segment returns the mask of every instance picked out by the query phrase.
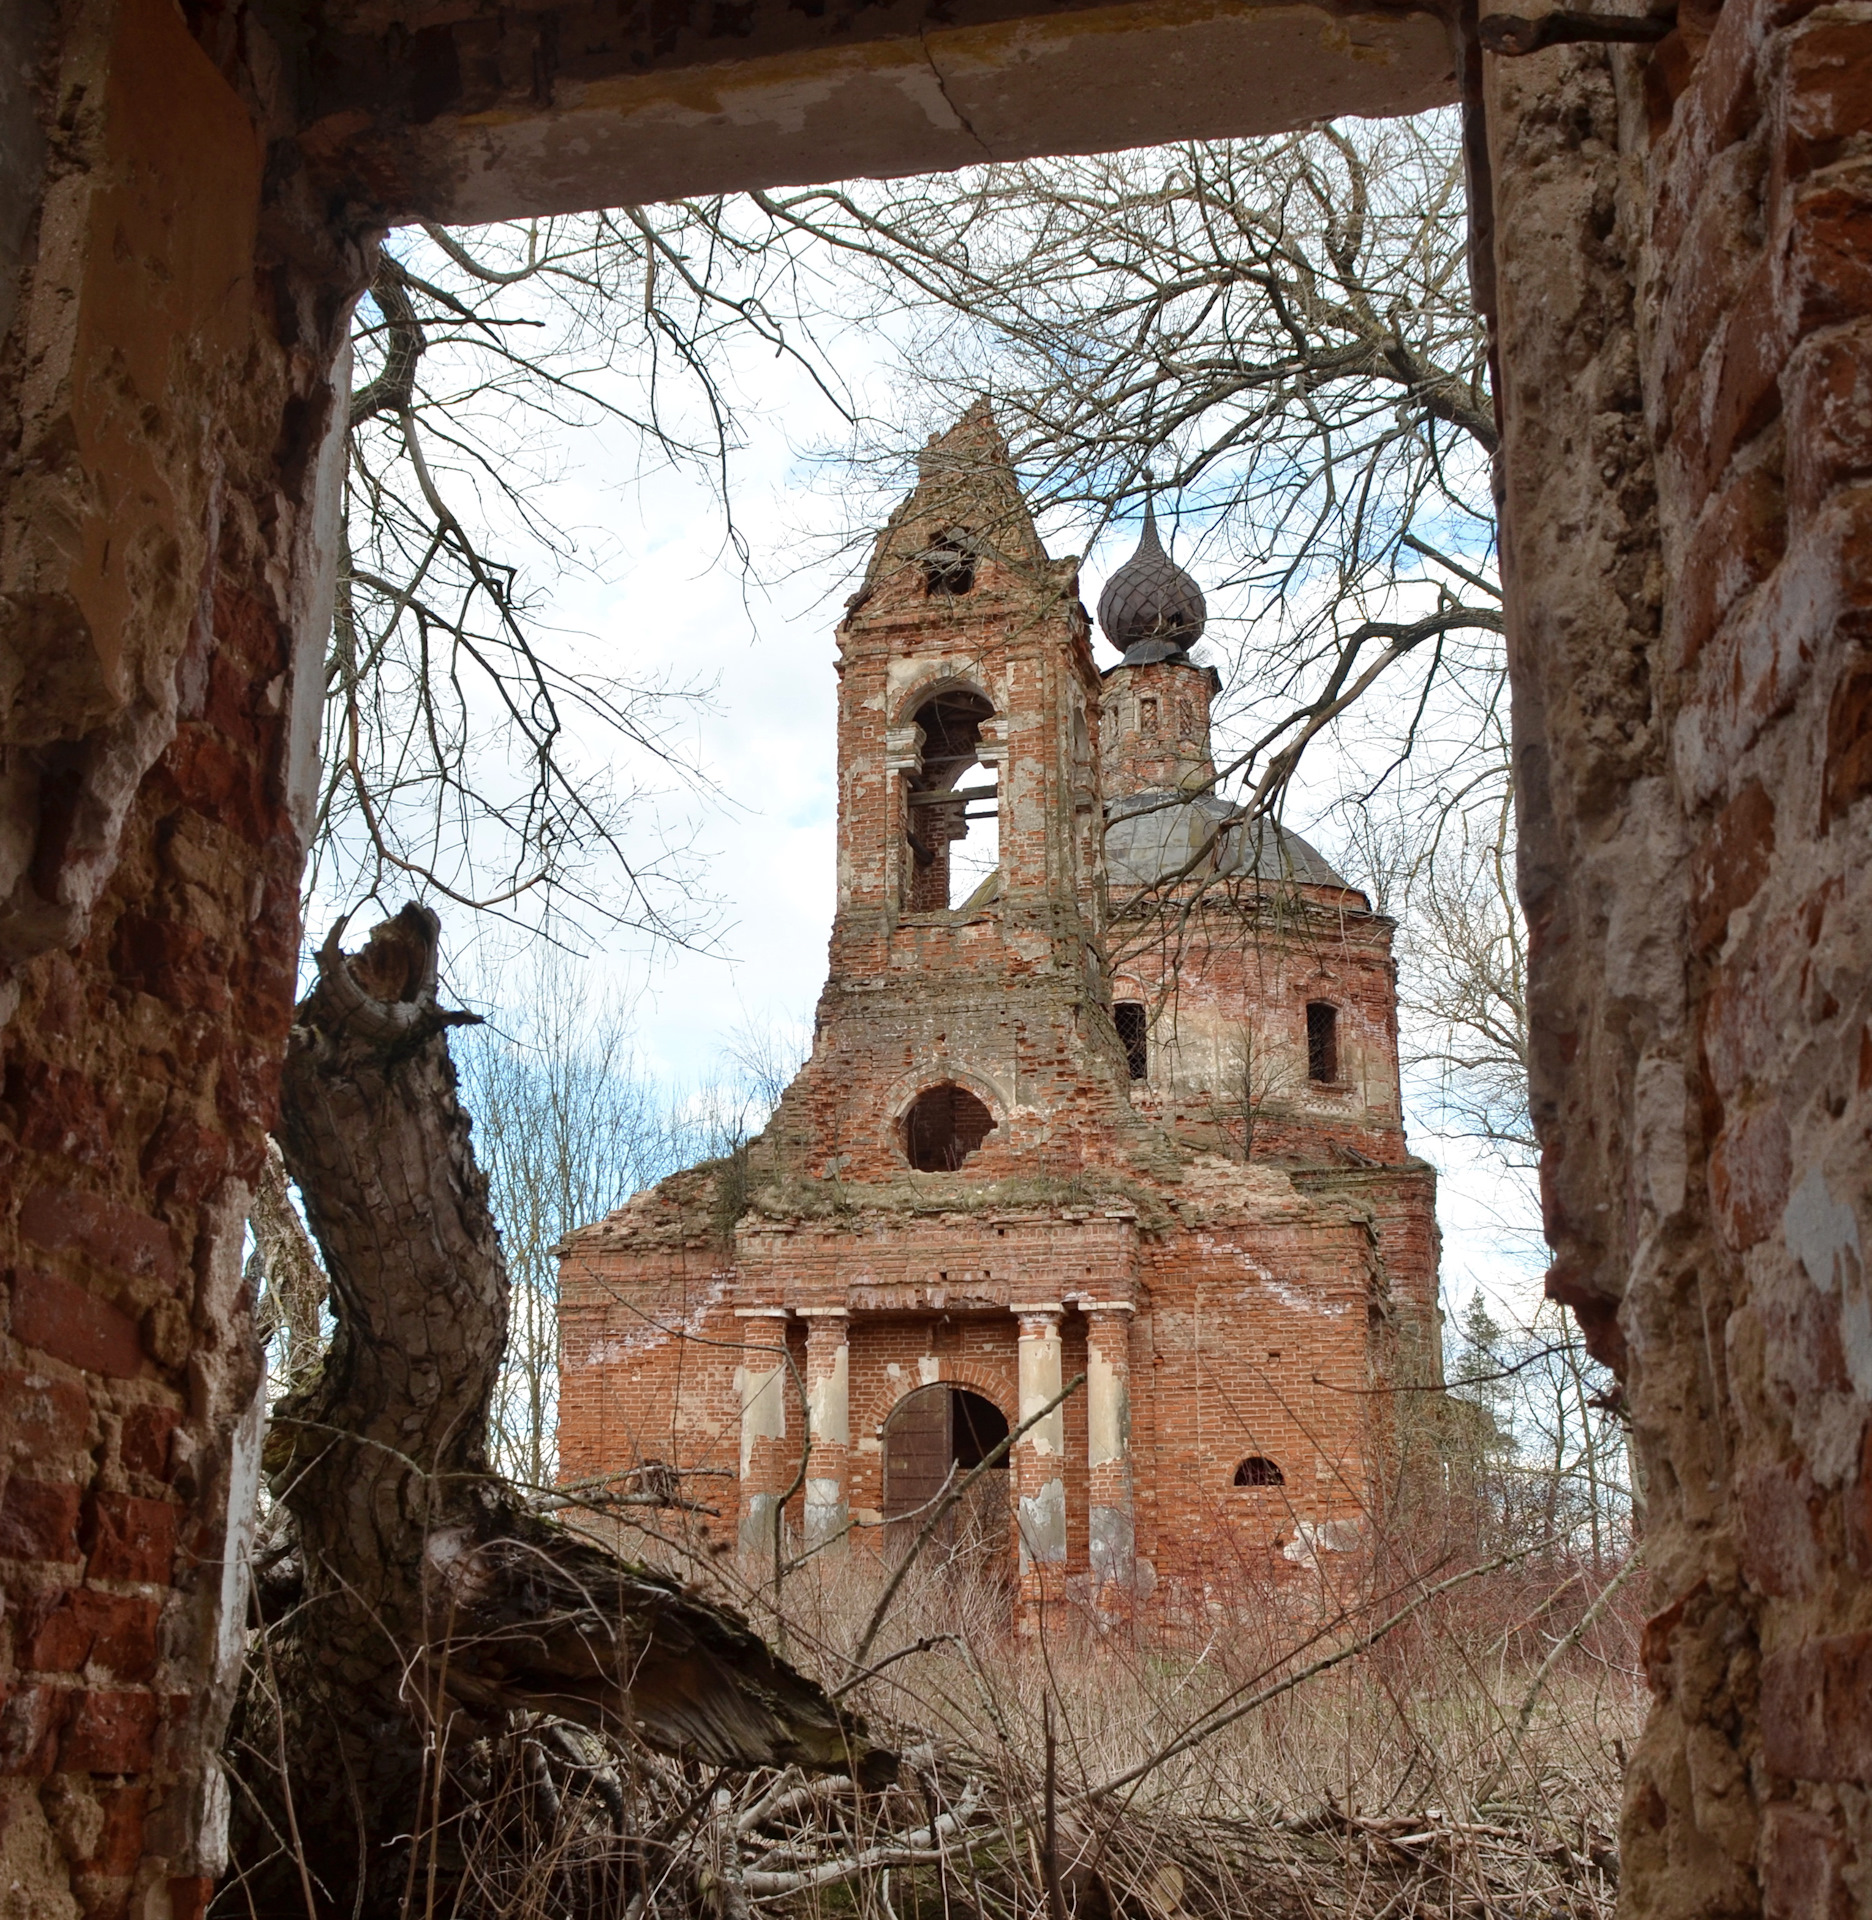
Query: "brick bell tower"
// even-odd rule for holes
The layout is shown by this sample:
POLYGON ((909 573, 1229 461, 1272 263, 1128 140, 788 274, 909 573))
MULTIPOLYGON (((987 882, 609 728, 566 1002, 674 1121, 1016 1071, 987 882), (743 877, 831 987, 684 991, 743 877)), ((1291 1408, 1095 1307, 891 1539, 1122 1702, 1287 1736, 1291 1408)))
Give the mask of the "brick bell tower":
POLYGON ((812 1056, 765 1135, 781 1176, 868 1182, 967 1166, 973 1181, 1072 1173, 1119 1150, 1154 1150, 1132 1107, 1098 946, 1103 900, 1098 742, 1099 681, 1074 559, 1051 560, 1042 547, 985 402, 923 450, 918 484, 879 537, 865 578, 840 628, 838 903, 812 1056), (999 862, 964 859, 987 842, 999 862))

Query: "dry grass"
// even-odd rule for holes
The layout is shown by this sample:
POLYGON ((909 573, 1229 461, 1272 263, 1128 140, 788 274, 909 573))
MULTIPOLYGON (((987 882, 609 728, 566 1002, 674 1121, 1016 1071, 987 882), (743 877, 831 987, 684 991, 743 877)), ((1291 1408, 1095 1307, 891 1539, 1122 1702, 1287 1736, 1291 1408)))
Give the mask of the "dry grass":
POLYGON ((1629 1582, 1587 1619, 1610 1574, 1547 1559, 1463 1577, 1476 1562, 1352 1566, 1283 1577, 1223 1557, 1179 1620, 1113 1624, 1069 1603, 1027 1635, 1013 1632, 1006 1586, 959 1561, 913 1568, 856 1684, 851 1665, 883 1586, 884 1568, 868 1549, 811 1558, 790 1574, 776 1615, 769 1566, 693 1558, 632 1527, 620 1542, 707 1576, 903 1755, 897 1784, 879 1795, 792 1774, 729 1777, 546 1722, 445 1753, 455 1810, 420 1840, 403 1912, 507 1920, 785 1916, 913 1920, 1219 1920, 1226 1916, 1402 1920, 1406 1916, 1609 1917, 1616 1892, 1615 1818, 1623 1758, 1643 1708, 1634 1654, 1639 1582, 1629 1582))

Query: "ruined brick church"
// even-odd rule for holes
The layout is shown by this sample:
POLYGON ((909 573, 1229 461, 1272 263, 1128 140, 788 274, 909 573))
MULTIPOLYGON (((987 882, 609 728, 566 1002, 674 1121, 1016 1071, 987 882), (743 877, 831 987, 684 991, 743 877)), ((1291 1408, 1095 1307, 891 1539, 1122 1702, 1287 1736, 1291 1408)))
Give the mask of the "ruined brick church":
POLYGON ((808 1541, 879 1540, 1043 1409, 966 1503, 976 1539, 1017 1567, 1026 1600, 1070 1593, 1108 1608, 1240 1558, 1287 1570, 1357 1546, 1396 1451, 1386 1383, 1436 1366, 1434 1174, 1408 1153, 1402 1124, 1391 923, 1295 834, 1243 825, 1216 791, 1209 718, 1220 677, 1190 657, 1205 620, 1201 591, 1162 549, 1153 520, 1100 598, 1100 622, 1122 659, 1100 672, 1074 561, 1045 554, 988 411, 980 406, 924 451, 918 486, 888 522, 840 629, 838 898, 812 1053, 747 1156, 673 1177, 569 1238, 561 1250, 561 1469, 574 1482, 656 1466, 692 1475, 747 1548, 771 1540, 777 1501, 808 1541))

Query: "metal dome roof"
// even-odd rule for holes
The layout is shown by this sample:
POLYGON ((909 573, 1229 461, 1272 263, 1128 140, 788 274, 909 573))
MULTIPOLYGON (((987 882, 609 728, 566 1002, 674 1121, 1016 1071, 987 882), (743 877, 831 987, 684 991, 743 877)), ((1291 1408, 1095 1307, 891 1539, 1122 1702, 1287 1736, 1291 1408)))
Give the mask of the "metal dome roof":
POLYGON ((1158 539, 1153 504, 1147 503, 1145 524, 1137 549, 1107 581, 1098 604, 1098 621, 1112 644, 1127 656, 1136 647, 1151 646, 1150 659, 1170 658, 1196 644, 1206 621, 1206 600, 1194 580, 1171 560, 1158 539))
POLYGON ((1249 824, 1228 826, 1239 810, 1214 793, 1184 795, 1170 789, 1154 789, 1115 798, 1108 804, 1105 849, 1112 882, 1119 887, 1152 885, 1186 871, 1195 879, 1212 875, 1356 891, 1317 850, 1296 833, 1264 818, 1249 824))

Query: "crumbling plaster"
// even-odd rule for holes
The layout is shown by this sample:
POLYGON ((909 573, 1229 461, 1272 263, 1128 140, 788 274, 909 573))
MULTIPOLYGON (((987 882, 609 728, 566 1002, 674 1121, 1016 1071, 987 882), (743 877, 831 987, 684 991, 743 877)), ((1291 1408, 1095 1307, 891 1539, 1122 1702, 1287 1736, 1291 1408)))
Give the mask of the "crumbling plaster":
POLYGON ((1487 82, 1505 452, 1499 465, 1534 1050, 1532 1076, 1555 1295, 1573 1305, 1595 1349, 1617 1367, 1634 1427, 1653 1606, 1642 1649, 1657 1703, 1628 1774, 1622 1857, 1624 1910, 1642 1916, 1843 1916, 1872 1909, 1872 1586, 1872 1401, 1863 1363, 1872 1043, 1868 590, 1867 257, 1872 9, 1734 0, 1686 13, 1655 55, 1563 49, 1492 69, 1487 82))
POLYGON ((303 145, 313 162, 389 212, 470 222, 614 202, 869 175, 887 176, 1058 152, 1107 150, 1174 138, 1282 131, 1330 112, 1420 110, 1452 99, 1452 71, 1446 31, 1430 14, 1377 7, 1159 0, 1112 6, 984 0, 937 8, 910 1, 818 12, 757 0, 743 7, 620 11, 584 6, 478 11, 396 8, 359 8, 325 15, 303 145))
POLYGON ((217 1756, 246 1639, 245 1535, 255 1511, 261 1373, 241 1264, 249 1192, 272 1120, 299 945, 298 888, 310 819, 342 446, 343 339, 368 264, 362 234, 339 235, 294 180, 265 177, 279 96, 216 67, 166 0, 86 0, 58 11, 41 59, 26 45, 33 11, 7 12, 0 135, 9 156, 41 155, 41 192, 6 230, 12 324, 0 353, 0 1250, 6 1313, 0 1348, 0 1767, 6 1778, 7 1899, 23 1912, 195 1916, 221 1867, 227 1793, 217 1756), (39 140, 22 136, 21 104, 37 110, 39 140))

